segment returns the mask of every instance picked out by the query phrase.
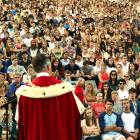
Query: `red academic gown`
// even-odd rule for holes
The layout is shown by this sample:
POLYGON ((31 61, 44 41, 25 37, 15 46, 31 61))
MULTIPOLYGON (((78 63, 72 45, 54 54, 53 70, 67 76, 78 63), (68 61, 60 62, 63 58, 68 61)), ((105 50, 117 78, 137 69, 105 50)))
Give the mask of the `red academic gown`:
MULTIPOLYGON (((75 100, 71 91, 67 93, 56 97, 46 98, 37 98, 33 97, 33 98, 23 96, 22 94, 20 95, 18 105, 18 131, 19 129, 18 136, 18 140, 81 140, 81 136, 80 119, 80 114, 77 107, 75 100)), ((43 76, 35 78, 32 82, 32 84, 38 87, 50 87, 51 84, 52 89, 54 85, 63 83, 59 80, 51 76, 43 76)), ((55 89, 55 86, 53 90, 57 93, 59 89, 55 89)), ((36 92, 34 93, 30 93, 35 96, 39 93, 36 92)), ((42 94, 46 94, 45 92, 42 94)), ((65 85, 64 87, 61 88, 65 88, 65 85)), ((24 93, 24 88, 23 91, 24 93)))

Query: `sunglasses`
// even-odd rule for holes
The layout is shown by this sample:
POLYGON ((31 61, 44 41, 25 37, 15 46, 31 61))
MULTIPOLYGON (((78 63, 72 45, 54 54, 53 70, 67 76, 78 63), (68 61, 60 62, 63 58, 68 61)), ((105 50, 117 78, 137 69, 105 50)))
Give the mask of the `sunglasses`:
POLYGON ((126 77, 130 77, 128 76, 123 76, 126 77))
POLYGON ((121 85, 125 85, 125 83, 118 83, 121 85))
POLYGON ((112 76, 116 76, 116 74, 111 74, 112 76))

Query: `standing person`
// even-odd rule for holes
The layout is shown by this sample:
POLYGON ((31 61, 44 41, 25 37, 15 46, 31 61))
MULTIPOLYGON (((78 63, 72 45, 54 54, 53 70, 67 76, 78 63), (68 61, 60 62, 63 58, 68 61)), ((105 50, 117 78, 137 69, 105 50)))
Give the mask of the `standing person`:
POLYGON ((33 66, 34 70, 37 72, 37 77, 33 79, 32 84, 23 86, 16 91, 17 96, 21 96, 19 98, 17 116, 18 122, 19 136, 18 140, 56 140, 54 139, 63 140, 80 140, 81 138, 80 119, 80 114, 83 113, 84 109, 83 105, 81 103, 77 97, 73 94, 72 93, 73 87, 70 83, 66 82, 63 82, 50 75, 51 71, 50 62, 47 57, 43 54, 38 54, 33 60, 33 66), (75 104, 78 103, 80 104, 75 104))

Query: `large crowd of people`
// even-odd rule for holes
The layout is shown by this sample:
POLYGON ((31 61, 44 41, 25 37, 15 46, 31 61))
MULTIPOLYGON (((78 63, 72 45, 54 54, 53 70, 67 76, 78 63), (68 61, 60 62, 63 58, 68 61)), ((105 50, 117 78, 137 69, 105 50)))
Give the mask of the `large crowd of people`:
MULTIPOLYGON (((84 105, 86 109, 81 121, 81 129, 83 132, 83 139, 88 140, 97 140, 102 138, 104 140, 138 140, 139 129, 138 122, 140 122, 140 77, 140 14, 137 10, 137 1, 126 0, 122 1, 96 0, 71 0, 73 1, 63 0, 54 1, 48 0, 22 0, 18 1, 6 0, 0 0, 0 84, 0 105, 2 105, 16 97, 15 92, 17 88, 24 84, 30 83, 36 74, 31 63, 33 58, 40 53, 47 55, 50 59, 52 72, 52 75, 61 80, 69 82, 75 86, 75 93, 84 105)), ((10 140, 17 139, 17 128, 15 119, 15 115, 17 102, 16 101, 9 105, 9 122, 8 124, 10 140)), ((4 107, 0 109, 0 138, 4 140, 6 127, 5 122, 5 109, 4 107)))

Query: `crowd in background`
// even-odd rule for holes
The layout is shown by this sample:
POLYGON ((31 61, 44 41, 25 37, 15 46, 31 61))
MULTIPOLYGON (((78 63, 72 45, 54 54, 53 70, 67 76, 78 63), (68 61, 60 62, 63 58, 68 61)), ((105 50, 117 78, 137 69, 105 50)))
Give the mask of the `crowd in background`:
MULTIPOLYGON (((139 126, 134 125, 135 120, 140 118, 140 52, 140 14, 137 10, 137 1, 133 1, 127 0, 118 2, 114 2, 107 0, 95 0, 65 1, 57 0, 59 1, 44 0, 40 1, 28 0, 13 1, 7 0, 0 0, 0 103, 1 105, 15 98, 16 97, 15 92, 18 87, 31 81, 36 75, 31 64, 32 60, 38 53, 42 53, 46 55, 50 58, 52 69, 52 75, 59 79, 69 82, 75 86, 75 92, 86 108, 85 113, 81 122, 81 126, 83 133, 83 138, 88 140, 101 139, 106 140, 115 136, 116 140, 134 140, 138 139, 137 135, 139 126), (113 112, 113 115, 106 115, 113 112), (130 116, 128 117, 129 112, 131 112, 130 116)), ((15 119, 15 115, 17 102, 16 101, 9 105, 9 121, 8 126, 9 130, 10 140, 17 139, 17 125, 15 119)), ((4 107, 0 109, 0 138, 4 140, 6 127, 5 122, 6 118, 5 113, 5 109, 4 107)))

